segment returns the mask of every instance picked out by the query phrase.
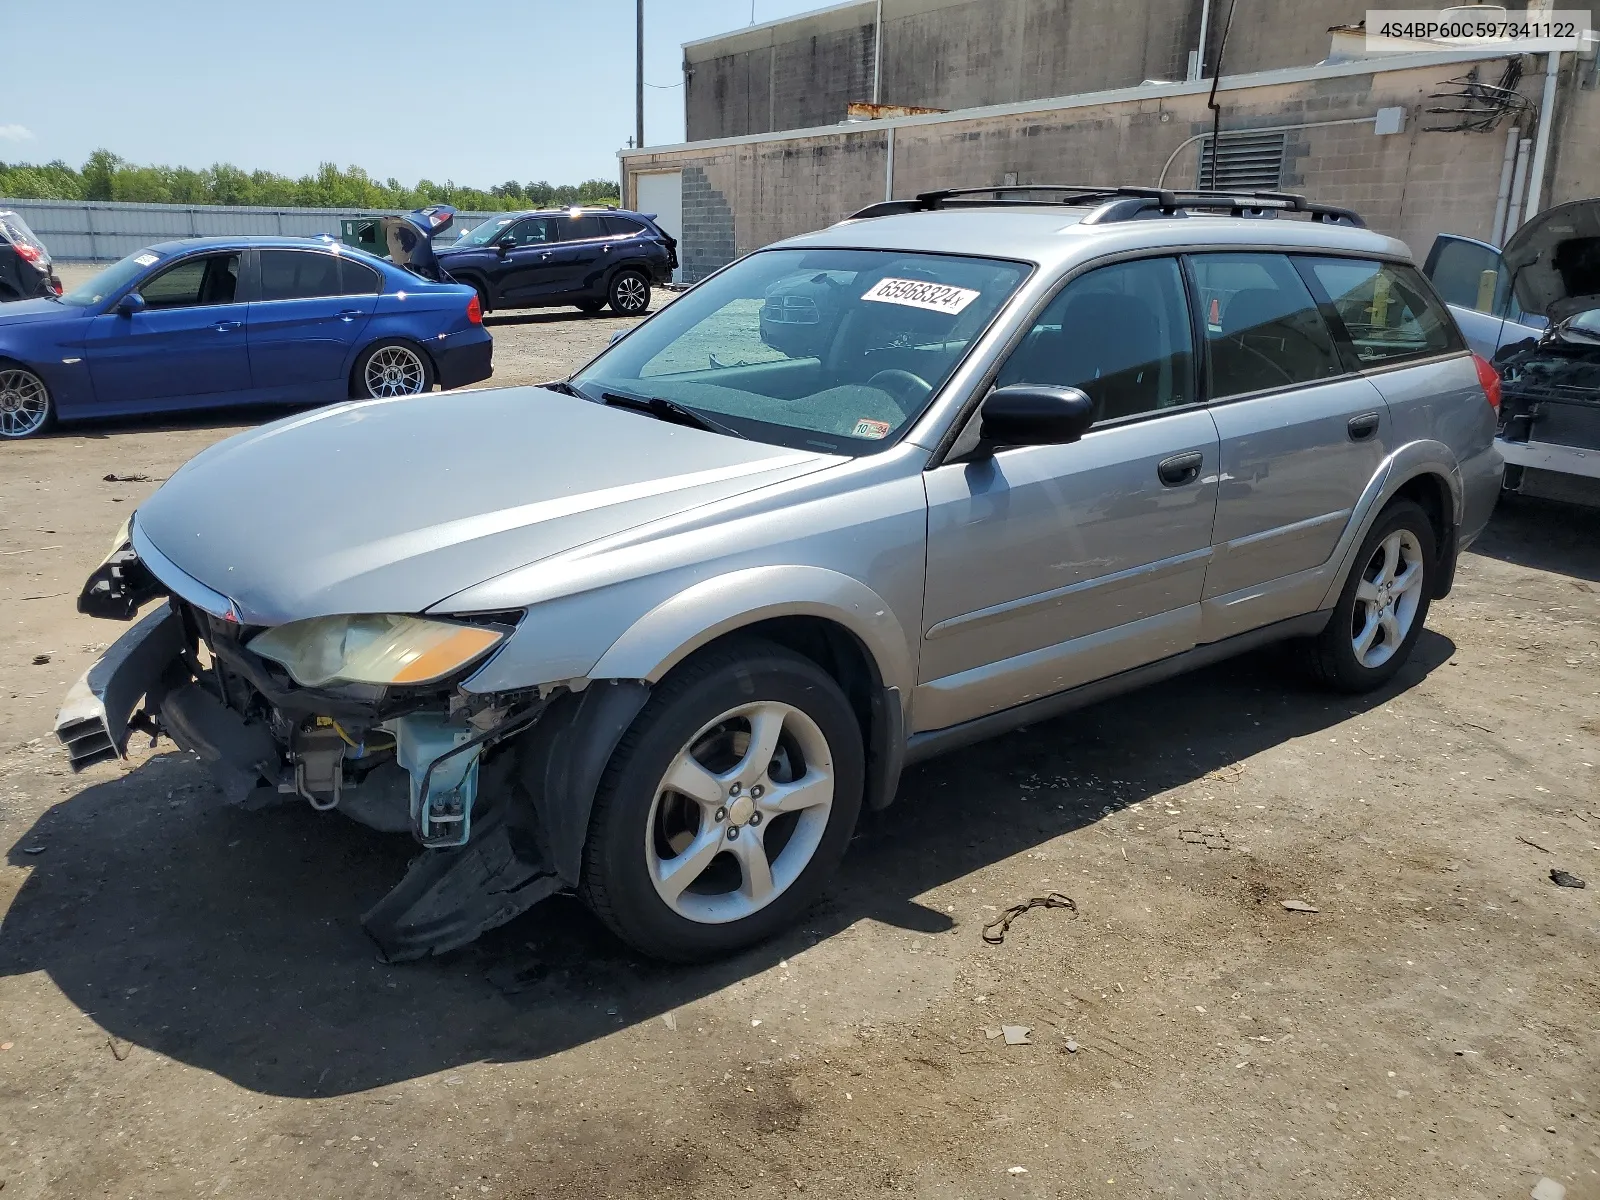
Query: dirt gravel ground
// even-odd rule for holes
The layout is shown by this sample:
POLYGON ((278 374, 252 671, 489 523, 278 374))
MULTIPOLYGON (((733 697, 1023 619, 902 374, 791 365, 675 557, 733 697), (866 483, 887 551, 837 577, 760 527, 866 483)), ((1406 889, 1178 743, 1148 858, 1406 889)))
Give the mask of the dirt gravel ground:
MULTIPOLYGON (((1009 736, 913 771, 894 806, 860 831, 839 883, 793 935, 731 962, 669 969, 633 959, 572 900, 556 899, 456 955, 397 968, 378 964, 357 918, 402 872, 410 844, 304 808, 249 814, 224 806, 197 764, 164 744, 72 777, 48 733, 59 696, 121 627, 75 615, 72 597, 124 515, 185 459, 236 426, 123 422, 0 448, 0 605, 9 634, 0 649, 0 1179, 12 1197, 1007 1197, 1526 1197, 1543 1176, 1564 1184, 1569 1200, 1600 1196, 1600 514, 1536 501, 1502 508, 1395 685, 1358 701, 1310 691, 1265 653, 1009 736), (1026 911, 997 946, 980 934, 1008 905, 1056 891, 1077 907, 1026 911), (1552 885, 1552 867, 1589 880, 1584 891, 1552 885)), ((497 383, 556 375, 603 343, 615 321, 543 314, 497 326, 497 383)))

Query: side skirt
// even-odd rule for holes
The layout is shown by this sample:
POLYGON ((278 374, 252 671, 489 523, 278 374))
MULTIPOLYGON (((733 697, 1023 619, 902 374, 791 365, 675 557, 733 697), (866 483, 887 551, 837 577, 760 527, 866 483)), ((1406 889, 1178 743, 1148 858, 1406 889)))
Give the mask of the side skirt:
POLYGON ((1086 684, 945 728, 913 734, 907 742, 905 763, 916 763, 1085 706, 1203 667, 1268 644, 1299 637, 1316 636, 1325 628, 1332 614, 1331 608, 1283 620, 1086 684))

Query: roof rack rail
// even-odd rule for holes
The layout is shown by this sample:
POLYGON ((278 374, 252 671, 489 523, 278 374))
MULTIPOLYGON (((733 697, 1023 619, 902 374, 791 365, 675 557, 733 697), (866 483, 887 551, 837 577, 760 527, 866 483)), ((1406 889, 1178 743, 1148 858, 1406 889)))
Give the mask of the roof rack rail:
POLYGON ((1178 190, 1129 186, 1070 184, 1030 184, 936 190, 920 193, 913 199, 882 201, 855 212, 850 219, 862 219, 955 207, 1009 205, 1094 205, 1094 211, 1084 218, 1084 224, 1106 224, 1157 217, 1182 217, 1193 211, 1224 211, 1230 215, 1264 217, 1286 212, 1306 214, 1312 221, 1366 228, 1363 218, 1350 209, 1313 202, 1301 194, 1273 191, 1178 190), (991 201, 967 199, 980 196, 997 196, 991 201), (1041 197, 1012 199, 1013 195, 1041 197))

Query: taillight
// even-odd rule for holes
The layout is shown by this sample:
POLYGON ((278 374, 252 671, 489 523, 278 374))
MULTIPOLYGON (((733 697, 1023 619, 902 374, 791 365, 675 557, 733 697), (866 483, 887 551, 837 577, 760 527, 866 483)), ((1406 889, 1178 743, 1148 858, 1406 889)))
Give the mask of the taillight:
POLYGON ((478 295, 474 292, 469 301, 466 312, 469 322, 476 325, 482 325, 482 308, 478 295))
POLYGON ((1498 413, 1502 398, 1500 377, 1493 365, 1475 352, 1472 356, 1480 383, 1490 407, 1498 413))
POLYGON ((45 259, 44 253, 40 248, 21 242, 14 243, 17 252, 24 260, 34 265, 40 265, 45 259))

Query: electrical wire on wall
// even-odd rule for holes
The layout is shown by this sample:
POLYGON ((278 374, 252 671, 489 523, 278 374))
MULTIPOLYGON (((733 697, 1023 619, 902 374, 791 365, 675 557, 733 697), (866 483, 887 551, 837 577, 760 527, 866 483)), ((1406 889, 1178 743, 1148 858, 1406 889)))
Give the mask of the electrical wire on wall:
POLYGON ((1210 170, 1209 189, 1216 190, 1220 144, 1220 107, 1216 100, 1219 83, 1222 75, 1225 51, 1234 15, 1237 5, 1237 0, 1230 0, 1229 10, 1224 24, 1221 38, 1219 42, 1212 84, 1207 103, 1213 114, 1212 149, 1210 160, 1210 170))

